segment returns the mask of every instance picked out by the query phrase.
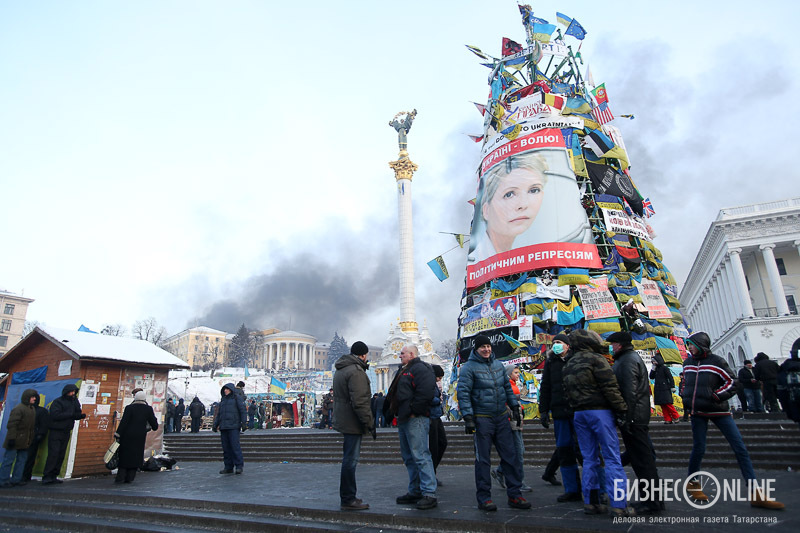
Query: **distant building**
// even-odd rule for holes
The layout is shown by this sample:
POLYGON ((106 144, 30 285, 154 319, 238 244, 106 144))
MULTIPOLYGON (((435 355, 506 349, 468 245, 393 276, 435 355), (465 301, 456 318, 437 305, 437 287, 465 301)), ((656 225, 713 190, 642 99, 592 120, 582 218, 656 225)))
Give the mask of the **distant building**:
POLYGON ((0 357, 4 354, 22 338, 25 324, 28 305, 35 300, 27 298, 0 289, 0 357))
POLYGON ((164 349, 186 362, 193 369, 215 363, 220 367, 225 364, 228 351, 228 344, 226 340, 227 333, 222 331, 203 326, 187 329, 167 338, 162 345, 164 349))
POLYGON ((315 367, 316 361, 316 338, 310 335, 293 331, 283 331, 265 336, 261 340, 264 347, 260 348, 261 356, 256 367, 270 370, 293 369, 311 369, 315 367))
POLYGON ((711 336, 713 351, 726 358, 732 367, 740 367, 745 359, 751 360, 760 351, 779 361, 786 358, 792 345, 800 339, 800 318, 797 307, 800 300, 800 197, 777 201, 722 209, 709 229, 681 292, 680 299, 684 306, 684 315, 694 331, 704 330, 711 336))
POLYGON ((332 370, 327 367, 328 356, 330 349, 330 343, 321 343, 317 342, 314 347, 314 368, 318 370, 332 370))

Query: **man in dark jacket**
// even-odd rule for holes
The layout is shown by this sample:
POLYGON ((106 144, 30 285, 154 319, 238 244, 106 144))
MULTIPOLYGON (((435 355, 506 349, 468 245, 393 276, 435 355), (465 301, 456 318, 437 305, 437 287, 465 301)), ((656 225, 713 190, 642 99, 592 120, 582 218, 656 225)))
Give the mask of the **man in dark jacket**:
POLYGON ((385 399, 383 392, 379 392, 376 399, 376 419, 375 423, 376 427, 384 427, 386 426, 384 414, 383 415, 385 399))
POLYGON ((166 411, 164 425, 164 432, 169 433, 173 432, 174 428, 175 412, 175 405, 174 398, 172 398, 167 400, 166 407, 166 411))
POLYGON ((401 454, 409 475, 408 493, 395 499, 398 504, 407 504, 414 503, 418 509, 431 509, 438 505, 436 497, 437 484, 428 439, 430 424, 430 408, 435 392, 435 378, 431 366, 419 359, 417 346, 407 345, 401 349, 400 358, 402 365, 394 377, 386 399, 392 416, 397 418, 397 423, 401 454))
POLYGON ((221 397, 213 423, 213 431, 220 431, 223 453, 224 467, 219 474, 229 474, 233 473, 242 474, 243 470, 243 458, 241 449, 239 431, 246 431, 247 414, 244 402, 235 392, 235 388, 231 382, 221 388, 221 397))
POLYGON ((751 360, 744 360, 744 364, 743 368, 739 370, 738 375, 739 384, 743 387, 743 391, 746 399, 747 409, 752 412, 765 412, 762 402, 761 383, 755 376, 751 360))
POLYGON ((800 346, 800 341, 796 341, 790 351, 790 357, 783 362, 780 366, 778 376, 778 393, 780 401, 788 418, 796 422, 800 423, 800 359, 798 356, 798 346, 800 346))
POLYGON ((71 432, 74 426, 75 421, 86 418, 86 414, 81 412, 81 405, 76 396, 78 387, 73 384, 66 384, 62 390, 62 395, 51 402, 50 407, 50 420, 48 440, 48 454, 42 478, 42 484, 47 485, 55 483, 63 483, 57 477, 61 469, 69 442, 71 432))
MULTIPOLYGON (((684 374, 685 380, 682 396, 685 410, 690 412, 693 441, 693 446, 689 462, 688 477, 693 477, 694 473, 701 470, 701 464, 706 448, 706 438, 709 419, 721 430, 736 456, 744 480, 757 479, 746 447, 731 414, 727 400, 736 393, 736 384, 732 371, 725 360, 721 357, 712 353, 710 337, 704 332, 696 332, 688 338, 686 344, 691 356, 684 361, 684 374)), ((773 509, 781 509, 785 506, 780 502, 768 500, 759 490, 751 501, 752 506, 773 509)), ((707 501, 708 497, 702 491, 699 481, 693 480, 687 484, 687 493, 696 500, 707 501)))
POLYGON ((575 413, 574 422, 578 442, 583 459, 583 479, 584 513, 589 514, 599 514, 606 511, 606 507, 599 502, 600 488, 597 473, 599 466, 598 448, 602 453, 605 464, 606 491, 610 499, 611 513, 616 516, 630 515, 633 511, 627 507, 625 496, 620 497, 615 488, 627 487, 627 477, 621 463, 619 452, 619 442, 615 428, 615 418, 620 426, 624 424, 627 405, 623 399, 615 376, 605 357, 601 353, 603 340, 595 331, 578 329, 569 334, 572 349, 563 370, 563 381, 568 400, 575 413))
POLYGON ((607 339, 613 351, 614 364, 612 368, 627 408, 623 425, 620 430, 631 465, 639 481, 640 494, 649 494, 649 499, 640 499, 639 504, 633 506, 638 514, 657 514, 661 512, 663 495, 654 491, 659 487, 659 477, 649 433, 650 407, 650 385, 649 376, 646 366, 632 346, 632 336, 627 332, 621 331, 611 334, 607 339))
POLYGON ((339 399, 334 402, 334 429, 343 434, 343 456, 340 477, 340 504, 342 510, 366 510, 370 506, 357 497, 357 489, 355 473, 358 462, 363 434, 371 434, 376 439, 376 431, 370 404, 370 383, 366 371, 370 365, 366 362, 369 350, 365 343, 358 341, 352 345, 350 353, 341 357, 336 361, 333 382, 334 396, 339 399))
POLYGON ((496 360, 492 352, 491 340, 486 335, 475 335, 474 348, 468 359, 460 368, 457 386, 457 397, 460 411, 465 421, 466 434, 475 434, 475 466, 476 494, 479 510, 496 511, 497 507, 491 499, 491 447, 493 442, 500 457, 505 481, 509 507, 528 510, 532 505, 521 495, 521 474, 516 460, 517 452, 508 416, 509 408, 515 421, 521 420, 520 407, 502 363, 496 360))
POLYGON ((248 423, 248 427, 251 429, 255 429, 255 420, 257 412, 257 408, 255 400, 251 399, 247 407, 248 423))
POLYGON ((320 429, 326 429, 331 428, 331 419, 334 406, 334 391, 332 387, 328 393, 324 395, 322 399, 321 414, 320 429))
POLYGON ((153 408, 146 401, 147 394, 143 390, 134 394, 134 401, 129 405, 125 407, 120 423, 114 435, 120 444, 118 449, 119 457, 118 471, 115 478, 114 484, 132 483, 136 476, 137 471, 143 464, 147 432, 158 430, 158 425, 153 408))
MULTIPOLYGON (((566 358, 570 350, 570 341, 568 335, 561 333, 554 337, 552 347, 547 353, 540 386, 539 399, 540 422, 545 429, 549 428, 549 415, 552 414, 558 462, 562 477, 565 492, 557 497, 558 502, 579 501, 583 498, 580 493, 580 483, 577 459, 575 451, 577 444, 574 439, 574 426, 573 421, 574 413, 567 400, 563 385, 563 369, 566 363, 566 358)), ((545 476, 545 480, 552 483, 550 476, 545 476)))
POLYGON ((191 418, 191 433, 198 433, 201 426, 202 418, 206 414, 206 409, 204 405, 196 395, 189 406, 189 414, 191 418))
POLYGON ((754 374, 756 378, 762 383, 764 395, 764 407, 771 412, 780 412, 777 399, 777 377, 779 369, 778 363, 770 359, 768 355, 763 352, 759 352, 754 359, 755 363, 754 374))
POLYGON ((180 398, 178 403, 175 407, 175 414, 174 431, 177 433, 181 432, 182 428, 182 422, 186 409, 183 398, 180 398))
POLYGON ((35 403, 39 397, 37 391, 33 389, 27 389, 22 392, 20 403, 11 410, 6 427, 7 433, 3 446, 4 452, 0 469, 0 487, 8 487, 22 484, 23 473, 29 448, 34 439, 35 431, 35 403))
POLYGON ((49 423, 50 423, 49 412, 46 408, 40 405, 40 398, 38 394, 34 404, 35 408, 35 431, 33 443, 29 447, 21 484, 31 481, 33 469, 35 464, 40 444, 44 441, 47 436, 49 423))

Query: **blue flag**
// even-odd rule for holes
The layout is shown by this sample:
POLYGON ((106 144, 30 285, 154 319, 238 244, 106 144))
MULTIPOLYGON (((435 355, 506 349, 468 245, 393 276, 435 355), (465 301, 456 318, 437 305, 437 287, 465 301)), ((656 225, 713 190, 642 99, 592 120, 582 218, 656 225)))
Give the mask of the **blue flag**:
POLYGON ((431 269, 440 281, 443 281, 449 277, 449 273, 447 271, 446 266, 441 255, 428 262, 427 264, 431 269))
POLYGON ((585 37, 587 32, 580 24, 577 20, 573 18, 564 34, 569 35, 576 37, 579 40, 583 40, 585 37))

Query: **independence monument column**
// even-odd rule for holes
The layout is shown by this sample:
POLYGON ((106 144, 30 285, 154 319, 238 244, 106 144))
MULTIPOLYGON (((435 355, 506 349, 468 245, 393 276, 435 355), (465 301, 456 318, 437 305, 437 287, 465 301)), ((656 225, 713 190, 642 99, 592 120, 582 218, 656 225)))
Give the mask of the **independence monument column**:
POLYGON ((398 197, 400 256, 400 293, 401 307, 400 328, 415 345, 419 342, 419 331, 415 316, 415 302, 413 248, 412 204, 411 185, 413 174, 419 167, 409 159, 407 149, 407 136, 416 115, 416 110, 398 113, 389 124, 398 132, 399 153, 398 160, 388 164, 394 170, 397 185, 398 197))

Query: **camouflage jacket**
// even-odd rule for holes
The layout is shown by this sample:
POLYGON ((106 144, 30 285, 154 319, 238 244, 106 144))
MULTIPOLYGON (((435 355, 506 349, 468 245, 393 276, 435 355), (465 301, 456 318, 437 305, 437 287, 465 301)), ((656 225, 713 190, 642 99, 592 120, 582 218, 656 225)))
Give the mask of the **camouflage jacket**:
POLYGON ((620 413, 626 413, 627 407, 622 396, 615 376, 607 360, 600 354, 587 350, 581 350, 567 356, 563 374, 564 389, 571 407, 576 411, 587 410, 610 410, 620 413))

